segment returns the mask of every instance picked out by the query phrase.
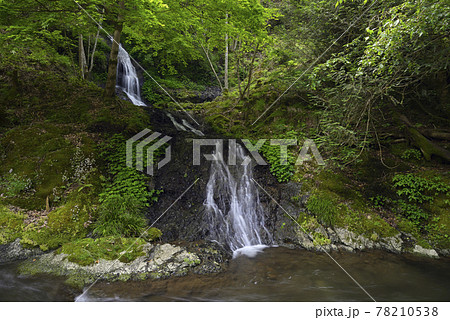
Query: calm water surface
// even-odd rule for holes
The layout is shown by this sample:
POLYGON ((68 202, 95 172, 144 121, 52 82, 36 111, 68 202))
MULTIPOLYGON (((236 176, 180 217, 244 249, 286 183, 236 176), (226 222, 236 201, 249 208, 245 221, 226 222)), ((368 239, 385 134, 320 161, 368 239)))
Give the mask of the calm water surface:
MULTIPOLYGON (((369 301, 368 297, 327 255, 300 250, 292 250, 280 247, 267 249, 253 258, 241 256, 231 261, 229 271, 216 275, 193 275, 165 280, 133 282, 99 282, 80 298, 84 301, 369 301)), ((450 259, 425 259, 409 256, 394 255, 383 252, 368 252, 355 254, 331 254, 377 301, 450 301, 450 259)), ((0 301, 73 301, 82 293, 72 289, 64 284, 64 279, 46 276, 34 277, 17 276, 16 271, 17 264, 0 265, 0 301)))

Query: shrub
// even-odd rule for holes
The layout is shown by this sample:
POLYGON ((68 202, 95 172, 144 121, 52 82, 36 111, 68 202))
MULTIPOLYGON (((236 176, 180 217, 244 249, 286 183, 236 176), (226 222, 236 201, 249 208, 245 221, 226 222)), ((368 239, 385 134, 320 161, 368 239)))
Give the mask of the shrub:
POLYGON ((440 177, 434 177, 433 179, 429 179, 414 175, 410 173, 408 174, 396 174, 392 180, 397 191, 397 195, 402 198, 396 201, 395 201, 400 211, 408 220, 412 221, 415 225, 419 226, 420 222, 429 219, 429 214, 422 209, 419 205, 422 205, 433 202, 438 195, 443 194, 449 194, 450 186, 441 181, 440 177))
POLYGON ((434 177, 433 179, 429 179, 417 176, 410 173, 408 174, 396 174, 392 180, 399 196, 405 197, 408 201, 421 203, 428 202, 432 202, 435 196, 439 195, 441 193, 448 193, 450 190, 450 186, 441 181, 440 177, 434 177))
MULTIPOLYGON (((287 163, 281 163, 281 149, 279 145, 271 145, 267 141, 261 148, 262 153, 269 163, 270 165, 270 172, 276 177, 279 182, 289 181, 294 173, 295 169, 295 163, 296 159, 294 156, 293 152, 288 149, 287 156, 287 163)), ((279 139, 293 139, 297 140, 300 135, 297 131, 291 130, 279 136, 279 139)))
POLYGON ((400 199, 395 202, 403 215, 417 226, 421 225, 420 224, 420 221, 429 219, 429 214, 421 209, 420 207, 413 203, 409 203, 404 201, 400 199))
POLYGON ((112 136, 108 144, 104 146, 100 157, 107 162, 107 170, 110 175, 110 178, 103 178, 103 191, 100 195, 100 201, 102 202, 106 201, 109 197, 117 195, 125 196, 130 195, 134 197, 140 202, 142 206, 149 206, 151 202, 156 202, 158 194, 162 192, 162 190, 148 190, 148 182, 149 178, 135 169, 126 166, 126 140, 122 135, 118 134, 113 136, 112 136))

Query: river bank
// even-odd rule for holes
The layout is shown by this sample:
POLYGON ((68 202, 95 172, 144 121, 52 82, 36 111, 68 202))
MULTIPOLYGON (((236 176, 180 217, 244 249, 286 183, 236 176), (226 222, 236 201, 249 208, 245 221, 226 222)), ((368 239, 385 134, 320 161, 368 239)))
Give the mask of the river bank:
MULTIPOLYGON (((184 276, 173 276, 168 278, 120 281, 100 280, 87 291, 65 284, 65 277, 48 275, 31 276, 17 275, 18 264, 0 264, 0 301, 185 301, 365 301, 369 299, 326 254, 304 250, 276 247, 267 249, 253 258, 241 256, 230 261, 228 267, 219 273, 200 274, 190 273, 184 276)), ((449 264, 448 258, 434 259, 423 258, 407 254, 399 255, 376 250, 356 253, 332 252, 332 257, 337 261, 378 301, 448 301, 448 280, 449 264)))

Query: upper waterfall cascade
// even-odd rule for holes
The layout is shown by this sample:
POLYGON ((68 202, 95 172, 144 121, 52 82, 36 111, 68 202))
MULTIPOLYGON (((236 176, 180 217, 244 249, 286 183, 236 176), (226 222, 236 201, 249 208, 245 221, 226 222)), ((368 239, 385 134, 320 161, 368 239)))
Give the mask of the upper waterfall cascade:
POLYGON ((143 106, 147 105, 141 100, 139 79, 135 68, 131 61, 130 56, 120 43, 118 57, 117 74, 118 72, 117 82, 117 86, 121 88, 127 95, 134 105, 143 106))
POLYGON ((246 156, 242 147, 238 143, 236 146, 236 155, 237 165, 231 166, 227 165, 223 158, 223 154, 219 152, 214 153, 214 160, 211 165, 211 171, 209 180, 207 184, 207 192, 205 204, 208 214, 210 229, 210 237, 217 242, 228 245, 233 252, 234 257, 243 254, 249 256, 253 256, 265 247, 264 242, 270 240, 270 235, 264 224, 264 212, 260 202, 257 188, 252 178, 252 170, 251 161, 246 161, 246 156))
MULTIPOLYGON (((147 106, 142 100, 140 92, 140 84, 139 79, 137 75, 136 69, 132 63, 129 54, 120 43, 119 48, 118 56, 117 75, 117 87, 121 88, 123 92, 125 92, 128 97, 134 105, 143 106, 147 106)), ((175 127, 179 130, 186 131, 190 131, 199 136, 205 136, 201 131, 194 128, 184 119, 182 121, 183 124, 178 123, 170 113, 166 113, 171 120, 175 127)))

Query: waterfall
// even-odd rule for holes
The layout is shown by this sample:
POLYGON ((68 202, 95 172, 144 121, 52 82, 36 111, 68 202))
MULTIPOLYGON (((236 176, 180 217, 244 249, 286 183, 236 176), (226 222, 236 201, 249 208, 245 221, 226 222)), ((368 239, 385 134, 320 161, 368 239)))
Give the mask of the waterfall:
POLYGON ((127 95, 134 105, 143 106, 147 105, 141 100, 139 79, 137 75, 136 70, 132 63, 129 55, 125 49, 124 50, 121 44, 119 46, 118 58, 117 73, 118 74, 117 81, 117 86, 121 88, 127 95))
MULTIPOLYGON (((118 58, 117 71, 117 85, 128 97, 134 105, 141 106, 146 106, 146 104, 141 100, 139 79, 137 75, 136 70, 127 51, 122 47, 122 43, 119 46, 118 58)), ((166 113, 173 123, 177 130, 188 131, 188 130, 199 136, 205 136, 201 131, 194 128, 184 119, 182 119, 182 124, 178 123, 170 113, 166 113)), ((112 41, 112 38, 109 39, 112 41)))
POLYGON ((205 203, 206 209, 208 214, 210 234, 211 239, 223 244, 228 245, 233 252, 233 257, 243 254, 252 257, 266 247, 262 242, 271 238, 264 224, 264 212, 259 200, 259 196, 258 191, 252 179, 252 169, 250 159, 245 155, 242 147, 238 143, 236 146, 236 160, 237 165, 229 166, 225 163, 221 152, 217 152, 213 154, 214 160, 211 165, 210 177, 207 186, 207 193, 205 203))

